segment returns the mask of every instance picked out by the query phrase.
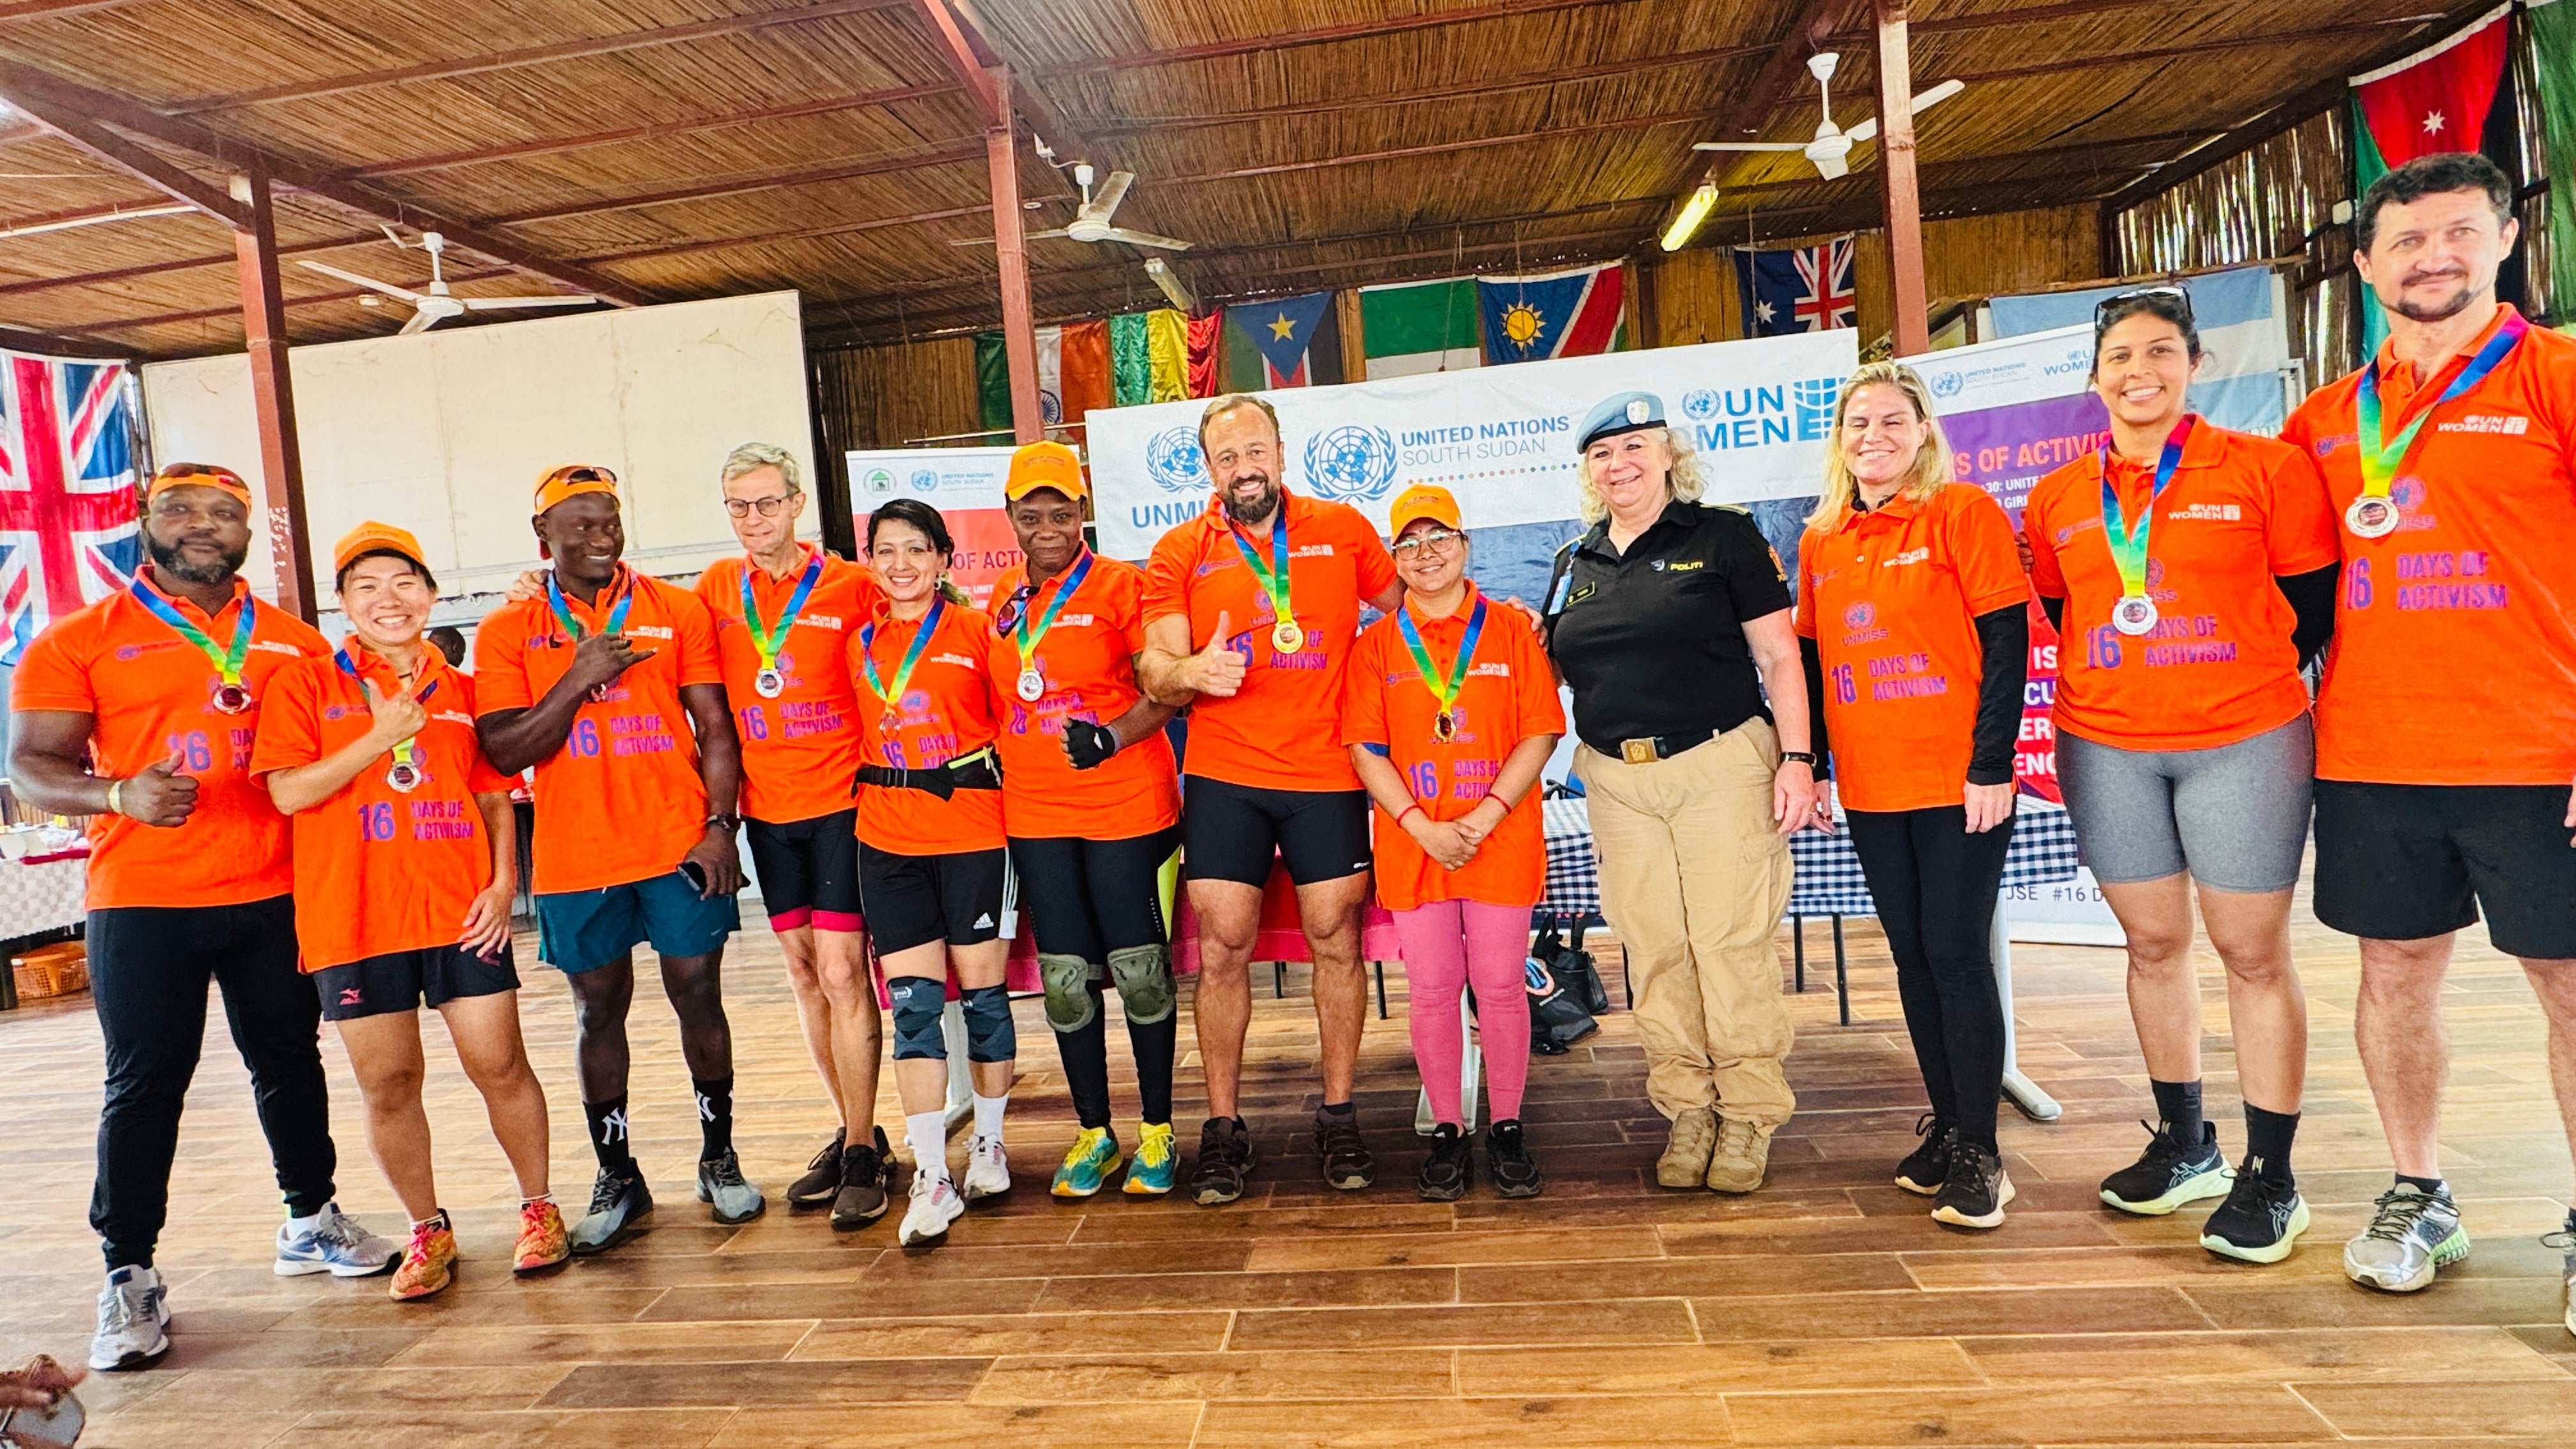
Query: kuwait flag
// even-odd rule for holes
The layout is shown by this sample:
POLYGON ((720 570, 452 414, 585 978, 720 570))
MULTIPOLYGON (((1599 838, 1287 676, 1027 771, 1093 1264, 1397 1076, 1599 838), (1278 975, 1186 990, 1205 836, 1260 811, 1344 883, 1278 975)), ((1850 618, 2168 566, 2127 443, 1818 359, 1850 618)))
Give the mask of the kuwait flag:
POLYGON ((1222 367, 1226 392, 1243 392, 1290 387, 1337 384, 1343 380, 1339 330, 1331 290, 1226 307, 1222 367))
POLYGON ((1473 280, 1462 278, 1433 282, 1362 287, 1359 294, 1367 379, 1376 379, 1480 366, 1482 358, 1478 335, 1478 301, 1473 280))
MULTIPOLYGON (((2388 171, 2427 154, 2481 150, 2519 184, 2519 144, 2511 66, 2511 5, 2501 5, 2441 42, 2387 67, 2351 78, 2355 118, 2355 197, 2388 171)), ((2520 247, 2499 272, 2498 289, 2503 300, 2519 302, 2524 294, 2520 247)), ((2363 306, 2366 345, 2374 351, 2387 330, 2378 306, 2365 289, 2363 306)))
POLYGON ((1623 272, 1619 263, 1599 267, 1526 277, 1478 278, 1485 362, 1498 364, 1604 353, 1625 349, 1623 272))

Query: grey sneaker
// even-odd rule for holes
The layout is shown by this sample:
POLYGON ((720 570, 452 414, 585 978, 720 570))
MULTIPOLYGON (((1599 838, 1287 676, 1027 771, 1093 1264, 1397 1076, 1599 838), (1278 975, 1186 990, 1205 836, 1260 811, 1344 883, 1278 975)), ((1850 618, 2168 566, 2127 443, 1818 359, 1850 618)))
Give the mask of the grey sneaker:
POLYGON ((319 1216, 316 1226, 299 1233, 290 1222, 281 1224, 277 1234, 273 1271, 279 1276, 302 1276, 328 1272, 337 1277, 364 1277, 390 1271, 402 1254, 401 1246, 366 1230, 331 1202, 319 1216))
POLYGON ((2426 1194, 2411 1183, 2400 1183, 2377 1199, 2375 1215, 2367 1230, 2347 1242, 2343 1261, 2347 1275, 2358 1284, 2393 1292, 2415 1292, 2431 1284, 2440 1268, 2464 1258, 2472 1248, 2455 1203, 2447 1193, 2426 1194))
POLYGON ((154 1268, 126 1266, 111 1270, 97 1301, 97 1328, 90 1347, 89 1366, 98 1371, 111 1372, 144 1368, 165 1354, 170 1346, 164 1331, 169 1320, 164 1285, 154 1268))
POLYGON ((758 1187, 747 1182, 740 1171, 737 1153, 729 1149, 718 1159, 700 1162, 697 1169, 695 1193, 698 1201, 710 1205, 713 1218, 723 1225, 737 1225, 760 1217, 765 1211, 765 1198, 758 1187))
POLYGON ((605 1168, 597 1176, 589 1210, 573 1228, 570 1237, 571 1251, 578 1256, 590 1256, 609 1250, 643 1227, 650 1219, 654 1204, 648 1188, 640 1176, 627 1177, 605 1168))
POLYGON ((2565 1225, 2560 1231, 2543 1236, 2544 1245, 2559 1248, 2564 1254, 2563 1262, 2566 1295, 2563 1323, 2571 1334, 2576 1334, 2576 1211, 2571 1211, 2565 1225))

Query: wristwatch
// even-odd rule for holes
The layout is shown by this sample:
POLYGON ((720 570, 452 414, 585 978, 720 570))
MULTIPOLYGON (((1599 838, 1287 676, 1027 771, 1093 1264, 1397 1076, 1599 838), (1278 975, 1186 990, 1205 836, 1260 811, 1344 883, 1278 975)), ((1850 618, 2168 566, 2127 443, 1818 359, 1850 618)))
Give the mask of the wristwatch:
POLYGON ((1819 764, 1818 758, 1814 753, 1807 751, 1795 751, 1783 750, 1780 755, 1783 763, 1795 761, 1806 764, 1812 769, 1819 764))
POLYGON ((709 828, 721 827, 725 833, 730 834, 736 831, 740 825, 740 816, 728 814, 710 814, 703 824, 709 828))

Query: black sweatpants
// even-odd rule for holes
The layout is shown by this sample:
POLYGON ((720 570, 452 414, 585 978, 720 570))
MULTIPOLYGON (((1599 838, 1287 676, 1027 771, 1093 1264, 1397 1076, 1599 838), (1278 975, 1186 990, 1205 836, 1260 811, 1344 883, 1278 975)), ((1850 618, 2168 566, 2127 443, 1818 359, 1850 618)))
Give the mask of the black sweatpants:
POLYGON ((1964 805, 1895 812, 1846 811, 1854 846, 1893 954, 1908 1029, 1935 1117, 1956 1124, 1960 1140, 1994 1147, 2004 1054, 2004 1022, 1991 959, 1990 933, 2013 822, 1974 835, 1966 832, 1964 805))
MULTIPOLYGON (((1109 952, 1170 942, 1170 928, 1163 914, 1160 873, 1179 846, 1177 827, 1138 837, 1105 841, 1070 838, 1010 838, 1008 845, 1019 882, 1021 906, 1031 919, 1041 953, 1075 956, 1105 971, 1109 952)), ((1086 1129, 1112 1124, 1104 1017, 1096 1008, 1090 1023, 1077 1031, 1055 1033, 1079 1120, 1086 1129)), ((1149 1026, 1128 1022, 1145 1122, 1170 1123, 1178 1011, 1149 1026)), ((1102 983, 1094 981, 1093 995, 1103 995, 1102 983)))
POLYGON ((86 917, 90 985, 106 1049, 105 1101, 97 1138, 97 1169, 90 1218, 109 1266, 150 1266, 164 1221, 184 1099, 201 1055, 210 982, 220 987, 231 1035, 252 1077, 256 1108, 290 1214, 317 1214, 334 1199, 335 1148, 329 1132, 327 1088, 318 1049, 320 1002, 311 980, 300 974, 291 895, 241 905, 185 908, 135 907, 94 910, 86 917))

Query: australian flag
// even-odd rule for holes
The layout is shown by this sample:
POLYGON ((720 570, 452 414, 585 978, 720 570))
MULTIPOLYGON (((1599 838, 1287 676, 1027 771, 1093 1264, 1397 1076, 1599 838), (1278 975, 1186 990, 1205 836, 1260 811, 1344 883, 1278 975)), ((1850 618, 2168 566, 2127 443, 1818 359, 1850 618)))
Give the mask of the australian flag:
POLYGON ((125 363, 69 360, 0 351, 0 664, 17 665, 25 646, 52 621, 122 587, 140 562, 133 419, 127 398, 128 367, 125 363))
POLYGON ((1735 249, 1734 256, 1746 335, 1755 337, 1846 328, 1856 326, 1856 293, 1853 280, 1853 237, 1845 235, 1815 246, 1777 250, 1735 249))

